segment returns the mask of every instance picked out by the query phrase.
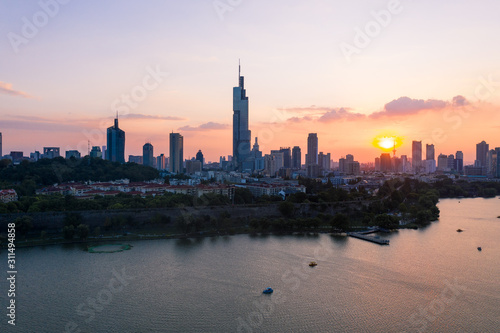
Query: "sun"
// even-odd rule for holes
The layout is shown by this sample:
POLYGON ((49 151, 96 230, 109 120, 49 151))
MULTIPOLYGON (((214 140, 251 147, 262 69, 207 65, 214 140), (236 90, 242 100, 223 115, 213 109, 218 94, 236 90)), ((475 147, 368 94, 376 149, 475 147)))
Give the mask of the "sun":
POLYGON ((373 143, 372 143, 374 147, 381 149, 385 151, 390 151, 401 146, 403 141, 401 137, 395 136, 390 136, 384 135, 386 136, 379 136, 375 138, 374 137, 373 143))

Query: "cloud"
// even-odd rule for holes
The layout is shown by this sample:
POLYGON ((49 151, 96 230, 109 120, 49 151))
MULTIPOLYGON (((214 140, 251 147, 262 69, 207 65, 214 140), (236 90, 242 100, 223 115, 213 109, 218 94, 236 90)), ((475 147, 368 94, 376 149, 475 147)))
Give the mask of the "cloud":
POLYGON ((412 99, 408 97, 404 96, 390 102, 385 105, 383 111, 372 113, 369 117, 375 118, 383 116, 391 116, 408 115, 415 114, 423 110, 439 110, 444 108, 450 104, 446 101, 429 99, 428 100, 416 99, 412 99))
POLYGON ((281 110, 289 113, 302 114, 306 113, 310 114, 321 115, 331 110, 331 108, 325 107, 317 107, 313 105, 309 107, 300 107, 284 108, 279 110, 281 110))
POLYGON ((202 131, 215 130, 219 130, 228 129, 230 125, 211 122, 207 122, 209 123, 202 124, 196 127, 189 126, 189 125, 179 128, 179 131, 202 131))
POLYGON ((82 127, 77 125, 58 122, 40 122, 17 120, 3 120, 2 125, 10 129, 21 130, 36 131, 55 132, 59 132, 76 133, 82 131, 82 127))
POLYGON ((356 113, 352 112, 347 109, 343 108, 339 108, 335 109, 332 109, 321 116, 318 120, 321 122, 330 122, 338 120, 355 120, 365 118, 365 114, 356 113))
POLYGON ((317 121, 326 123, 334 121, 343 120, 355 120, 367 117, 364 114, 352 112, 349 108, 342 108, 320 107, 312 106, 305 108, 289 108, 284 110, 291 113, 302 113, 307 115, 301 116, 295 116, 287 119, 288 122, 297 123, 305 121, 317 121))
POLYGON ((454 107, 459 107, 469 105, 469 103, 466 99, 466 98, 460 95, 456 95, 458 96, 453 97, 452 104, 454 107))
POLYGON ((166 120, 179 121, 183 121, 187 120, 186 118, 174 116, 166 116, 150 115, 136 114, 130 113, 132 114, 128 114, 121 116, 119 116, 119 118, 132 119, 137 119, 158 120, 166 120))
POLYGON ((31 98, 33 97, 24 92, 15 90, 12 88, 12 84, 3 82, 0 81, 0 93, 6 94, 7 95, 24 97, 25 98, 31 98))

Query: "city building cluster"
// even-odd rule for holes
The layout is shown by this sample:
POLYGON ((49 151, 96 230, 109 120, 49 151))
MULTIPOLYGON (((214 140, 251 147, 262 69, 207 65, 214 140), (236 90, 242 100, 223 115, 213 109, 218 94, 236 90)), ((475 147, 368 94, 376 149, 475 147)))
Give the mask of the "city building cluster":
MULTIPOLYGON (((240 65, 238 75, 238 86, 233 88, 233 140, 232 155, 221 156, 218 162, 206 163, 201 149, 196 153, 196 157, 184 160, 184 137, 179 133, 169 133, 169 155, 161 154, 155 156, 152 142, 145 142, 142 155, 129 155, 127 161, 125 154, 125 131, 119 128, 118 113, 113 125, 106 129, 106 146, 89 146, 88 155, 94 158, 100 158, 119 163, 131 162, 159 169, 162 175, 183 174, 203 176, 203 172, 213 170, 238 173, 252 176, 277 177, 294 180, 300 176, 312 178, 347 176, 356 176, 368 171, 387 173, 438 174, 451 174, 478 177, 500 178, 500 147, 490 150, 488 144, 483 141, 477 144, 475 162, 471 165, 464 165, 464 155, 460 150, 453 154, 440 154, 436 156, 434 144, 426 144, 425 159, 423 155, 422 141, 412 141, 412 156, 402 155, 397 158, 395 148, 392 157, 390 153, 383 153, 375 159, 374 164, 361 164, 349 153, 334 163, 330 154, 319 151, 319 141, 317 133, 309 133, 307 139, 307 147, 304 164, 302 162, 302 151, 299 146, 289 147, 281 147, 266 154, 261 151, 256 136, 251 147, 251 132, 249 128, 249 102, 240 65)), ((38 151, 30 153, 28 158, 22 151, 13 151, 4 156, 2 152, 2 136, 0 132, 0 157, 11 160, 15 165, 26 159, 34 161, 44 158, 50 159, 62 156, 59 147, 43 147, 42 153, 38 151)), ((65 159, 81 159, 81 153, 76 150, 69 150, 65 152, 65 159)))

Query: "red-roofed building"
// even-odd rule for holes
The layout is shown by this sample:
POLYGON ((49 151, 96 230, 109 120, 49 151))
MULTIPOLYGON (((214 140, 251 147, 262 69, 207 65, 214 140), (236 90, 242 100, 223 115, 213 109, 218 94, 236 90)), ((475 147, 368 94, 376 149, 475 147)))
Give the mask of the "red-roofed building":
POLYGON ((0 190, 0 201, 4 203, 6 203, 19 200, 18 199, 18 196, 15 190, 13 189, 8 189, 4 190, 0 190))

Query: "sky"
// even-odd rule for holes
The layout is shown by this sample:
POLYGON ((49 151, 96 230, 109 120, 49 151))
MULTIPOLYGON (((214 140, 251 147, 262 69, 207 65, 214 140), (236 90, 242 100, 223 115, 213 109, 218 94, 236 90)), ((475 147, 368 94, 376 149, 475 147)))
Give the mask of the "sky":
POLYGON ((318 133, 320 151, 331 154, 333 161, 351 153, 359 162, 372 162, 382 152, 371 144, 377 136, 397 136, 403 140, 396 153, 411 156, 412 139, 436 146, 436 155, 463 151, 466 163, 474 161, 476 144, 484 140, 493 148, 500 147, 500 45, 498 41, 500 2, 492 0, 466 1, 365 0, 351 1, 325 0, 295 1, 230 0, 150 1, 62 0, 16 1, 0 0, 0 131, 3 135, 3 154, 21 150, 26 155, 47 146, 58 146, 63 151, 73 149, 86 153, 89 145, 106 145, 105 132, 118 112, 120 126, 126 133, 126 155, 141 155, 143 143, 152 142, 155 155, 168 154, 169 132, 180 132, 184 137, 184 157, 193 157, 200 148, 209 162, 232 153, 232 87, 237 85, 239 58, 249 99, 252 142, 257 135, 262 152, 299 145, 306 154, 308 133, 318 133))

